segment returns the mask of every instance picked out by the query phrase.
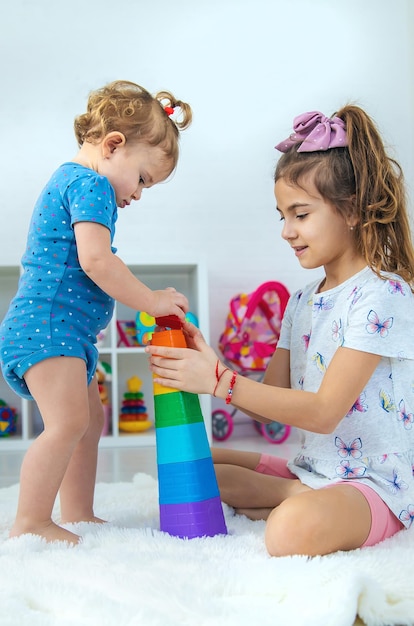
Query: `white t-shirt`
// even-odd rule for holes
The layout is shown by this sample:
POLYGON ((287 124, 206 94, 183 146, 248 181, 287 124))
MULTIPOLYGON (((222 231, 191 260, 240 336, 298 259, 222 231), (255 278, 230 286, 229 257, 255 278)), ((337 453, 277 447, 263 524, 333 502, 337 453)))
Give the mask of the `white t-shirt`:
POLYGON ((414 298, 409 286, 396 275, 387 275, 386 280, 379 279, 368 267, 332 290, 316 293, 321 280, 316 281, 292 295, 285 312, 278 347, 290 350, 291 388, 316 392, 337 348, 341 346, 382 356, 380 362, 365 388, 332 434, 318 434, 303 430, 303 442, 301 452, 287 466, 305 484, 313 488, 319 488, 343 480, 356 480, 366 484, 375 490, 406 527, 410 526, 414 518, 414 298))

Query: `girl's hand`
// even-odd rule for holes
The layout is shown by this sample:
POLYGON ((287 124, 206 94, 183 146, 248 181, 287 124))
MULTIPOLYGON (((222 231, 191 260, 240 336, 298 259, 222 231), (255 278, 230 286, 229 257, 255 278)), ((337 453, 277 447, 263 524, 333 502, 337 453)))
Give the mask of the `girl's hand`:
POLYGON ((207 345, 201 332, 193 324, 186 322, 183 327, 187 342, 188 348, 174 348, 148 345, 145 349, 150 356, 150 368, 154 375, 154 381, 164 386, 196 394, 212 394, 216 384, 215 368, 217 361, 217 356, 212 348, 207 345))
POLYGON ((160 317, 168 315, 175 315, 184 321, 186 312, 189 311, 189 304, 187 298, 181 293, 171 287, 169 287, 164 290, 159 290, 153 291, 154 299, 154 304, 151 310, 145 311, 154 317, 160 317))

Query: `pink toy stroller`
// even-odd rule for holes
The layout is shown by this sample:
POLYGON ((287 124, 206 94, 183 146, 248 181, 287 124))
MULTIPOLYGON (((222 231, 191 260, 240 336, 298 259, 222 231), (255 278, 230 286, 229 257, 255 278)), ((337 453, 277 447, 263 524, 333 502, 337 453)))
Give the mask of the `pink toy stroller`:
MULTIPOLYGON (((262 284, 253 292, 249 294, 240 294, 231 299, 225 329, 219 338, 219 348, 223 355, 226 365, 235 370, 241 375, 258 380, 262 379, 267 366, 276 348, 280 332, 281 322, 290 294, 284 285, 275 281, 270 281, 262 284)), ((234 428, 234 417, 238 411, 237 407, 230 412, 224 409, 217 409, 212 412, 212 429, 213 439, 217 441, 224 441, 230 437, 234 428)), ((272 444, 279 444, 286 440, 290 433, 290 426, 275 422, 264 424, 252 420, 255 429, 272 444)))

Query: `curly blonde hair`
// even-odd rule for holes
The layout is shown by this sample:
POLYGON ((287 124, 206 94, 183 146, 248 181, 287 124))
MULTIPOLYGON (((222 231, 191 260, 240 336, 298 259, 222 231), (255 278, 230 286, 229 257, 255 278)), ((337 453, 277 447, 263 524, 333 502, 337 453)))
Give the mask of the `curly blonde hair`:
POLYGON ((379 276, 384 272, 396 273, 414 289, 414 254, 403 173, 397 161, 387 155, 382 139, 373 120, 360 108, 354 105, 347 105, 334 114, 345 122, 348 147, 312 152, 297 152, 298 144, 293 145, 278 161, 275 172, 274 182, 281 178, 299 186, 308 174, 312 175, 313 182, 321 196, 335 206, 337 211, 345 218, 357 216, 358 220, 355 230, 357 246, 369 266, 379 276))
POLYGON ((162 91, 153 96, 144 88, 139 85, 129 81, 118 80, 90 93, 88 100, 86 113, 79 115, 75 118, 74 125, 75 135, 80 148, 85 142, 97 144, 109 133, 115 131, 122 133, 125 137, 127 142, 144 142, 152 146, 160 146, 172 163, 172 171, 177 166, 179 152, 179 133, 190 125, 192 120, 192 111, 190 105, 175 98, 169 91, 162 91), (165 107, 179 108, 181 113, 181 121, 176 121, 165 111, 165 107))

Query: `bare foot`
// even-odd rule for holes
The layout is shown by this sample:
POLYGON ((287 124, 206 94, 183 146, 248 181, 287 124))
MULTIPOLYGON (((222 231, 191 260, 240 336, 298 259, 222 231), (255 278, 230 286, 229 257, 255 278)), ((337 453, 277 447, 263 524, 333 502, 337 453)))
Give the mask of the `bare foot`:
POLYGON ((81 541, 81 537, 59 526, 51 521, 50 523, 45 524, 21 527, 16 524, 13 526, 9 534, 10 538, 16 537, 27 534, 31 534, 42 537, 48 542, 63 541, 75 545, 81 541))

